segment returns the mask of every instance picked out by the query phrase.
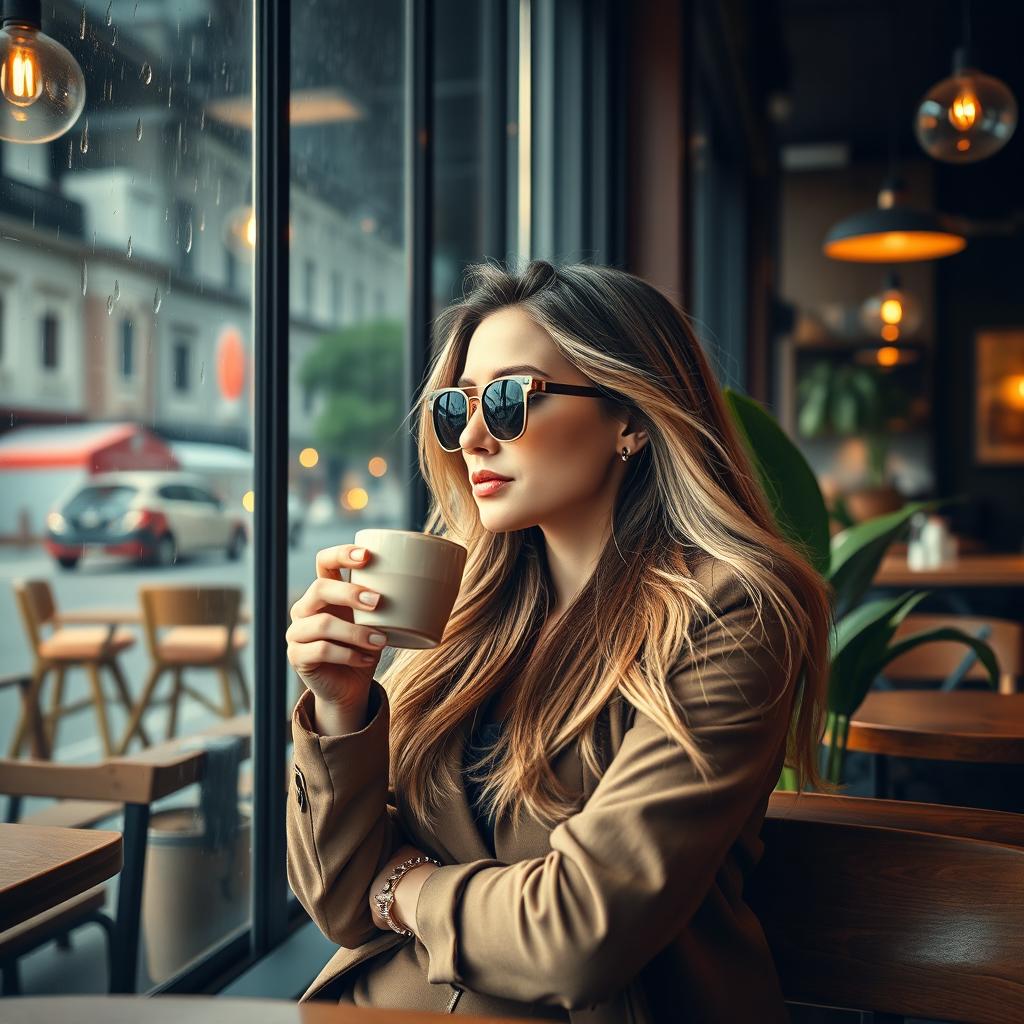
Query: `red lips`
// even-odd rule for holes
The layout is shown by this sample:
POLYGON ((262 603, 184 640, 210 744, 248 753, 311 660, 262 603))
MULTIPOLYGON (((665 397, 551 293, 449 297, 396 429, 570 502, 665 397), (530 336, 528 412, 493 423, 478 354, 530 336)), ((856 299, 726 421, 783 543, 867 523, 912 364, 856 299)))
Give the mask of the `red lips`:
POLYGON ((512 479, 496 473, 486 470, 474 472, 471 476, 473 484, 480 483, 490 480, 508 480, 512 479))

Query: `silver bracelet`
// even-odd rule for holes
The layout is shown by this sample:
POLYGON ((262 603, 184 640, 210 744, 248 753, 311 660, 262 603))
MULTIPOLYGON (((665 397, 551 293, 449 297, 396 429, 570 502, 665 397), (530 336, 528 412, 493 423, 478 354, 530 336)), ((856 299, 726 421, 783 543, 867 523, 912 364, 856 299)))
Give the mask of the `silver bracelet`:
POLYGON ((394 868, 387 878, 380 891, 375 893, 373 897, 380 915, 392 930, 403 935, 410 936, 414 933, 409 929, 399 927, 391 917, 391 910, 398 880, 410 869, 424 863, 432 863, 438 866, 442 866, 440 861, 425 855, 420 855, 409 859, 394 868))

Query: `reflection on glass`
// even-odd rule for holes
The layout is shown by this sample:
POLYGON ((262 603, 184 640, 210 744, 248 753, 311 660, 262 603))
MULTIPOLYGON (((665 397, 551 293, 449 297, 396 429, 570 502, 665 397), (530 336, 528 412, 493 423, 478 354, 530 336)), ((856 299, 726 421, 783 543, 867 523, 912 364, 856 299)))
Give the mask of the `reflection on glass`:
MULTIPOLYGON (((252 5, 210 0, 124 4, 88 0, 82 5, 45 5, 45 31, 69 50, 85 74, 85 108, 67 135, 43 144, 0 143, 0 381, 0 588, 3 672, 31 676, 35 696, 24 709, 16 687, 0 687, 0 754, 24 758, 32 752, 75 767, 120 754, 161 758, 160 744, 172 741, 206 753, 204 780, 162 796, 151 808, 136 985, 143 992, 206 953, 248 921, 249 809, 252 772, 245 723, 253 674, 248 628, 253 507, 251 261, 235 240, 237 210, 252 210, 251 119, 238 113, 251 109, 252 5), (156 594, 152 608, 143 602, 144 586, 156 594)), ((107 990, 103 932, 83 927, 65 952, 48 942, 22 959, 24 994, 107 990)), ((49 807, 52 801, 27 795, 16 810, 23 822, 49 807)), ((106 912, 116 912, 117 878, 107 884, 106 912)), ((87 823, 116 829, 123 824, 117 812, 87 823)))

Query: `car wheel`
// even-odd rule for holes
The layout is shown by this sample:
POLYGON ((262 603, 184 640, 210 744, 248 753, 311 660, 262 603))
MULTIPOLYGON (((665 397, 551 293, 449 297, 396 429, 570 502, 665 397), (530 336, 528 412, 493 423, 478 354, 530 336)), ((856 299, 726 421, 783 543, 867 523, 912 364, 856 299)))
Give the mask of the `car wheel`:
POLYGON ((80 558, 76 556, 58 556, 57 561, 62 568, 66 570, 72 570, 76 568, 80 558))
POLYGON ((226 551, 227 558, 232 561, 236 561, 240 558, 246 542, 244 533, 239 529, 233 534, 226 551))
POLYGON ((164 567, 169 567, 175 563, 178 555, 176 542, 172 534, 166 534, 159 538, 155 550, 155 556, 154 560, 157 565, 164 567))

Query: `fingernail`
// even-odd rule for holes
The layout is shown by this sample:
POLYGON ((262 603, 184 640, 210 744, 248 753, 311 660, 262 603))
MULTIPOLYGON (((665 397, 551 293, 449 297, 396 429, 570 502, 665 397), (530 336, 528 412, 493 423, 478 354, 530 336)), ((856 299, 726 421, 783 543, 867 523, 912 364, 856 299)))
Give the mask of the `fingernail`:
POLYGON ((366 552, 365 548, 356 548, 351 551, 352 558, 356 560, 361 560, 365 558, 366 552))
POLYGON ((375 607, 379 600, 380 595, 372 592, 362 592, 359 596, 360 602, 371 607, 375 607))
POLYGON ((374 644, 385 645, 387 641, 386 635, 381 633, 371 633, 369 636, 369 641, 374 644))

